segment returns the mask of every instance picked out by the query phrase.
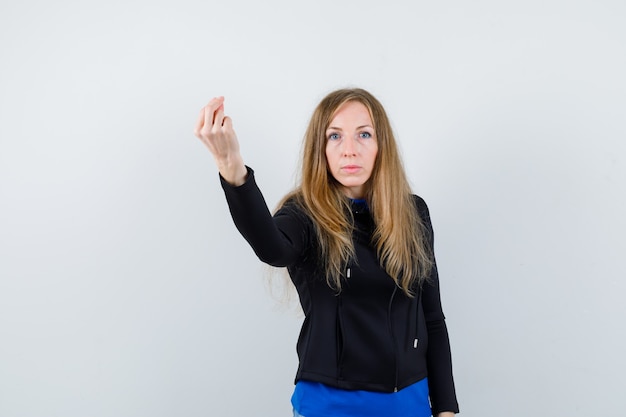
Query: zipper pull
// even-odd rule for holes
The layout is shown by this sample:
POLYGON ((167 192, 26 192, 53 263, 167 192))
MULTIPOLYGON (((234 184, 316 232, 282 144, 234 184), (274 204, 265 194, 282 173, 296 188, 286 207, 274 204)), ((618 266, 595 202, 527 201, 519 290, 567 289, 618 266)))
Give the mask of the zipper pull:
POLYGON ((347 268, 347 270, 346 277, 349 278, 351 277, 351 268, 347 268))
POLYGON ((413 348, 416 349, 418 345, 418 340, 416 337, 414 340, 413 348))

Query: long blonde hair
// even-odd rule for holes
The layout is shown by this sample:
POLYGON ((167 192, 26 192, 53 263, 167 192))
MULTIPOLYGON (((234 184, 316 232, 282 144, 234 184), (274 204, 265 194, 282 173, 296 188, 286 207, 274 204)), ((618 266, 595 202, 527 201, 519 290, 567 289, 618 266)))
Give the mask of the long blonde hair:
POLYGON ((372 174, 367 184, 366 199, 375 224, 372 241, 376 248, 380 264, 396 283, 407 295, 412 296, 415 285, 428 277, 433 265, 433 257, 428 242, 427 231, 416 209, 415 202, 402 163, 388 117, 382 105, 373 95, 362 89, 342 89, 330 93, 319 103, 312 116, 304 137, 300 186, 283 198, 281 204, 290 199, 295 200, 314 222, 320 253, 328 285, 341 292, 343 271, 348 263, 356 258, 352 239, 353 219, 349 200, 344 194, 339 184, 329 171, 326 156, 326 130, 338 109, 346 103, 354 101, 361 103, 368 109, 375 129, 378 151, 372 174))

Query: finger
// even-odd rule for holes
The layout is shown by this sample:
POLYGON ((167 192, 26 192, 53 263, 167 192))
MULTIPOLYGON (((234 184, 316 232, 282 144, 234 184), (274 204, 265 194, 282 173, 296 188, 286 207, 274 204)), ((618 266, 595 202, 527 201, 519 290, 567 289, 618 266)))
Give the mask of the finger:
POLYGON ((232 120, 232 118, 228 116, 225 116, 223 120, 223 125, 226 131, 233 131, 232 120))
POLYGON ((215 116, 213 122, 213 127, 216 128, 221 128, 223 124, 224 114, 224 107, 222 103, 217 109, 214 114, 215 114, 215 116))
POLYGON ((223 95, 219 97, 216 97, 210 100, 208 104, 204 108, 204 126, 210 127, 213 125, 215 110, 216 112, 217 108, 223 104, 224 99, 223 95))
POLYGON ((197 122, 195 126, 194 133, 196 137, 200 138, 200 132, 204 124, 205 120, 205 116, 204 107, 200 112, 197 122))

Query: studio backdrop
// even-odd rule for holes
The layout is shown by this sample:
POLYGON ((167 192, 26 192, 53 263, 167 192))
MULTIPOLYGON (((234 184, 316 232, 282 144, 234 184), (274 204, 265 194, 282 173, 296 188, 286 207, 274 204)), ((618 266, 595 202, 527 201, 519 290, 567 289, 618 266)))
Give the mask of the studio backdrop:
POLYGON ((626 4, 622 0, 436 1, 146 1, 25 1, 0 4, 0 417, 288 416, 297 362, 295 345, 303 316, 271 293, 284 276, 261 265, 232 224, 211 155, 192 133, 199 112, 212 96, 224 95, 226 113, 232 117, 246 164, 252 167, 271 209, 297 181, 301 140, 315 105, 328 92, 341 87, 363 87, 380 99, 390 116, 414 191, 428 202, 432 216, 443 303, 449 329, 461 416, 475 417, 547 415, 577 417, 620 413, 625 374, 626 212, 626 4))

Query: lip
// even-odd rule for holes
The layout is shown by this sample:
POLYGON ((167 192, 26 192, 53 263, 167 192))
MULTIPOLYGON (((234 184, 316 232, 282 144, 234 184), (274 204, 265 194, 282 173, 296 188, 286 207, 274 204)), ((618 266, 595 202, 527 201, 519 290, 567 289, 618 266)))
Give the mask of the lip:
POLYGON ((346 165, 341 167, 341 170, 348 173, 353 173, 358 172, 361 168, 361 166, 355 165, 346 165))

